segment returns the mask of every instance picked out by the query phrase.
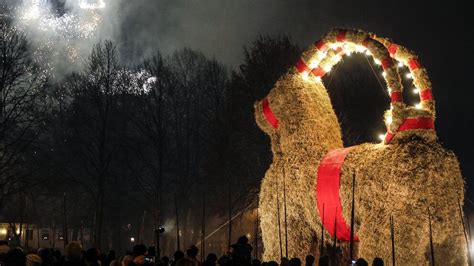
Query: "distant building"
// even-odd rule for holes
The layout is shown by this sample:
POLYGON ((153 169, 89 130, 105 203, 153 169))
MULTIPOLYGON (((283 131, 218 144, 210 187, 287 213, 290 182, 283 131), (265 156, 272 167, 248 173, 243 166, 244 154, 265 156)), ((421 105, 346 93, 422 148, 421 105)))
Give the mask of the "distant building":
MULTIPOLYGON (((0 239, 8 241, 11 246, 20 246, 26 249, 33 248, 31 249, 42 248, 57 248, 61 250, 64 248, 64 242, 65 236, 62 229, 45 227, 38 228, 38 225, 34 224, 15 223, 13 224, 0 222, 0 239)), ((89 230, 83 229, 85 230, 68 230, 68 240, 86 243, 90 243, 90 235, 89 230), (81 240, 81 235, 85 238, 81 240)))

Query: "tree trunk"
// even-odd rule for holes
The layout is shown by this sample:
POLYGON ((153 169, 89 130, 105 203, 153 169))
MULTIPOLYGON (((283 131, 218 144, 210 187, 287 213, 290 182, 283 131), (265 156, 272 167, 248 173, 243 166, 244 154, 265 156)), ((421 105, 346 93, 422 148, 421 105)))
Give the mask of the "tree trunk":
POLYGON ((98 198, 96 208, 95 218, 94 231, 94 239, 93 243, 95 248, 101 248, 101 239, 103 220, 104 199, 104 194, 103 190, 99 189, 98 198))
POLYGON ((180 235, 179 218, 178 203, 175 194, 175 200, 174 198, 175 203, 175 207, 176 223, 176 238, 177 250, 180 250, 180 235))
POLYGON ((205 257, 205 240, 206 222, 206 200, 205 193, 203 190, 202 201, 202 219, 201 238, 201 262, 204 261, 205 257))
POLYGON ((231 182, 229 179, 228 186, 228 226, 228 248, 230 248, 232 240, 232 189, 231 182))
POLYGON ((63 238, 64 250, 68 244, 69 240, 68 228, 67 219, 67 212, 66 197, 66 193, 64 193, 63 196, 63 234, 63 238))

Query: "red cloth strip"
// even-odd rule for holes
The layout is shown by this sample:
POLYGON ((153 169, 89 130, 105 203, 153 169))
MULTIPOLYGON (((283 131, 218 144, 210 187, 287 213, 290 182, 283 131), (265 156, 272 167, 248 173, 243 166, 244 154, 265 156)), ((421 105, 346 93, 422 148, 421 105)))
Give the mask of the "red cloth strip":
POLYGON ((268 98, 264 98, 262 102, 263 112, 264 115, 267 121, 273 128, 277 129, 279 126, 279 121, 276 117, 272 111, 270 107, 268 98))
POLYGON ((295 66, 298 72, 301 73, 306 71, 307 72, 311 71, 310 70, 310 69, 303 60, 301 57, 296 64, 295 66))
POLYGON ((387 132, 386 137, 385 135, 384 143, 387 144, 393 139, 394 134, 390 132, 387 132))
POLYGON ((316 48, 321 51, 325 50, 327 47, 325 41, 323 39, 319 40, 319 41, 315 43, 316 48))
POLYGON ((409 70, 410 69, 412 71, 417 69, 421 67, 421 66, 417 59, 415 58, 413 58, 408 61, 409 70))
POLYGON ((405 120, 399 128, 398 130, 399 132, 404 131, 418 129, 434 129, 434 121, 432 117, 419 117, 417 118, 406 118, 405 120))
POLYGON ((346 38, 346 35, 347 31, 343 30, 341 30, 338 34, 336 38, 337 41, 340 42, 344 42, 346 38))
POLYGON ((381 63, 382 65, 382 67, 385 71, 388 67, 389 69, 393 64, 393 60, 390 58, 384 58, 381 63))
POLYGON ((394 102, 401 102, 403 101, 403 97, 402 92, 398 91, 392 91, 390 97, 391 97, 391 101, 394 102))
MULTIPOLYGON (((351 231, 343 216, 342 206, 339 192, 340 186, 341 169, 344 163, 345 158, 352 148, 348 148, 342 148, 331 151, 322 159, 318 168, 317 175, 316 193, 317 197, 317 205, 320 217, 323 217, 323 205, 324 207, 324 219, 323 224, 325 228, 333 238, 336 229, 336 238, 343 241, 350 241, 350 237, 351 231)), ((358 237, 354 234, 354 241, 359 241, 358 237)))
POLYGON ((322 77, 327 73, 320 67, 318 67, 314 69, 311 72, 314 76, 318 77, 322 77))
POLYGON ((422 101, 433 100, 434 98, 432 92, 432 90, 428 88, 428 89, 421 90, 420 93, 420 100, 422 101))
POLYGON ((399 47, 399 46, 393 43, 391 43, 388 48, 388 50, 391 56, 393 57, 397 51, 399 47))
MULTIPOLYGON (((433 129, 435 128, 434 123, 434 121, 432 117, 420 117, 416 118, 406 118, 397 131, 400 132, 419 129, 427 129, 425 130, 433 129)), ((390 142, 395 135, 394 133, 388 132, 386 135, 384 142, 387 144, 390 142)))

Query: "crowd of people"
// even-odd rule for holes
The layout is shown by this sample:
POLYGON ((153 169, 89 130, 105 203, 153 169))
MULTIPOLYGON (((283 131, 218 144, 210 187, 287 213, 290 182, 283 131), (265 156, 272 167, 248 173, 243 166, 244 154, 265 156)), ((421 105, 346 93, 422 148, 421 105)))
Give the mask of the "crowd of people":
MULTIPOLYGON (((217 266, 303 266, 301 259, 297 258, 282 258, 280 263, 275 261, 263 262, 257 259, 252 259, 252 248, 248 241, 247 237, 243 236, 238 239, 236 244, 232 245, 230 251, 219 258, 216 254, 210 253, 202 262, 198 258, 199 249, 194 245, 187 248, 186 252, 180 251, 176 251, 171 259, 166 256, 157 259, 155 248, 152 246, 147 248, 146 246, 141 244, 134 246, 133 250, 120 257, 112 250, 105 254, 94 248, 83 250, 80 244, 72 242, 67 245, 63 255, 58 249, 43 248, 33 251, 26 252, 18 247, 10 248, 7 241, 0 241, 0 266, 114 266, 217 266)), ((325 255, 319 258, 317 264, 315 265, 316 260, 314 256, 308 255, 305 259, 304 266, 319 266, 339 265, 339 263, 332 261, 330 256, 325 255)), ((361 258, 352 263, 352 265, 363 266, 369 266, 368 262, 361 258)), ((375 258, 372 263, 372 266, 384 266, 383 260, 379 258, 375 258)))

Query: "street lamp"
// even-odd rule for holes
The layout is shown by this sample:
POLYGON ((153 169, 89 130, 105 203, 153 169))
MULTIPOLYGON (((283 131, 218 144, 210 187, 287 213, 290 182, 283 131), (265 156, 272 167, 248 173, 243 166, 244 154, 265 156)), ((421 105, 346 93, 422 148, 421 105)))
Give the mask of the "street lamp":
POLYGON ((134 243, 135 242, 135 238, 133 237, 130 238, 131 243, 134 243))

